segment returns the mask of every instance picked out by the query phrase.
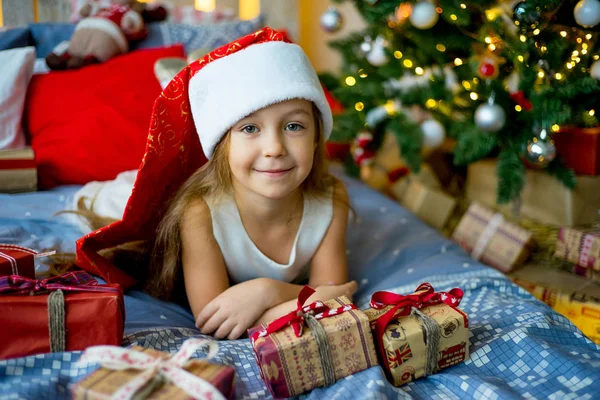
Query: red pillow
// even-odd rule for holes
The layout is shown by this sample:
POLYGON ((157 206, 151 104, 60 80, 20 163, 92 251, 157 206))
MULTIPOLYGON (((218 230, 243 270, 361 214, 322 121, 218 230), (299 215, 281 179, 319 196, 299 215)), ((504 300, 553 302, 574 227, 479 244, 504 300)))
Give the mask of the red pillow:
POLYGON ((182 44, 169 47, 135 51, 112 59, 104 63, 70 71, 54 72, 33 77, 28 90, 25 117, 37 163, 39 188, 46 189, 65 184, 83 184, 95 180, 112 180, 120 172, 138 168, 144 153, 150 119, 154 102, 161 92, 160 84, 154 74, 154 64, 158 59, 166 57, 186 57, 182 44))

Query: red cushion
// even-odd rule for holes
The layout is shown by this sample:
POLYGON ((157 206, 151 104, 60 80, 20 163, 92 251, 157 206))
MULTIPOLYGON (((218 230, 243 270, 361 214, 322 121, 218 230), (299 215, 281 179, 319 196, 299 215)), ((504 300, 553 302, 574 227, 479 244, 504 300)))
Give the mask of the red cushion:
POLYGON ((105 63, 86 67, 76 70, 57 72, 34 76, 29 86, 25 118, 38 165, 39 188, 46 189, 65 184, 83 184, 95 180, 112 180, 120 172, 138 168, 144 152, 153 104, 162 91, 154 72, 154 61, 164 57, 185 57, 183 45, 176 45, 170 47, 135 51, 112 59, 105 63))

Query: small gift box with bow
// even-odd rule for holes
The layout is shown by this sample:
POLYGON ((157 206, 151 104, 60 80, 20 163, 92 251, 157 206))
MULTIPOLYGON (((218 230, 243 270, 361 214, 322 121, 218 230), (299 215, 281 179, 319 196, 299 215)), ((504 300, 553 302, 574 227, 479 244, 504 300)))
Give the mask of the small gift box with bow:
POLYGON ((462 290, 456 288, 448 292, 435 292, 430 283, 422 283, 412 295, 402 295, 381 291, 373 294, 371 300, 371 308, 365 311, 371 322, 374 337, 381 364, 389 379, 396 387, 415 379, 433 374, 439 370, 460 363, 468 358, 469 348, 468 316, 457 308, 463 295, 462 290))
POLYGON ((474 259, 479 260, 505 273, 510 272, 514 267, 523 263, 528 257, 533 246, 532 233, 517 225, 507 221, 501 213, 496 213, 476 203, 472 203, 456 228, 452 237, 458 244, 470 253, 474 259))
POLYGON ((72 390, 73 399, 115 399, 126 400, 135 398, 179 400, 190 399, 203 399, 222 400, 235 398, 235 371, 233 367, 215 364, 209 362, 216 354, 218 350, 217 342, 210 340, 193 338, 185 341, 179 351, 173 355, 136 346, 129 349, 113 346, 96 346, 88 348, 83 354, 80 360, 81 364, 100 363, 101 368, 77 383, 72 390), (190 359, 195 352, 208 345, 207 359, 190 359))
POLYGON ((35 272, 34 259, 38 254, 36 251, 25 247, 8 244, 0 244, 0 276, 17 275, 32 279, 35 279, 35 272))
POLYGON ((124 321, 124 307, 122 291, 118 285, 99 285, 91 275, 81 270, 60 276, 41 280, 36 280, 14 275, 0 277, 0 326, 6 327, 0 330, 0 359, 10 358, 42 353, 81 350, 93 345, 102 344, 120 345, 123 337, 124 321))
POLYGON ((368 319, 364 313, 360 311, 345 296, 323 302, 317 301, 305 306, 305 302, 315 291, 306 285, 299 294, 297 309, 265 326, 252 327, 248 332, 261 375, 268 389, 275 398, 285 398, 298 395, 317 387, 328 386, 340 379, 378 364, 368 319))
POLYGON ((566 228, 564 227, 560 229, 557 239, 554 257, 566 260, 585 268, 593 270, 600 271, 600 228, 590 229, 584 229, 566 228))

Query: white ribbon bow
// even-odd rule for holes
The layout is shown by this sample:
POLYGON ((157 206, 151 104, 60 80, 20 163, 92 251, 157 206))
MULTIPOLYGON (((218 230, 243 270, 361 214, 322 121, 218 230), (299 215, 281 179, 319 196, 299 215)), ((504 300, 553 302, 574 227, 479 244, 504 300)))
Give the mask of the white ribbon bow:
POLYGON ((129 400, 149 381, 158 374, 178 387, 194 399, 226 400, 224 396, 212 385, 205 380, 184 370, 184 366, 196 350, 205 346, 210 347, 206 359, 212 359, 218 351, 218 344, 214 341, 193 338, 185 341, 179 351, 170 358, 165 360, 151 356, 145 353, 116 346, 93 346, 85 350, 79 362, 84 363, 100 363, 102 367, 114 370, 135 369, 141 370, 144 372, 120 388, 111 396, 111 400, 129 400))

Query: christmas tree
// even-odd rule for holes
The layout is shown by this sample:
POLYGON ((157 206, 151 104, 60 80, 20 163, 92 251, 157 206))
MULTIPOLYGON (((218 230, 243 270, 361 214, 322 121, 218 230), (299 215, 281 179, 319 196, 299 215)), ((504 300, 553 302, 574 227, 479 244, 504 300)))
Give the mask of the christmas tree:
MULTIPOLYGON (((555 176, 568 187, 576 187, 575 175, 559 158, 552 137, 566 127, 599 125, 595 109, 600 88, 600 52, 596 46, 600 16, 600 2, 596 0, 567 1, 549 0, 494 1, 490 0, 427 0, 405 1, 377 0, 351 0, 367 24, 367 29, 329 44, 342 53, 344 60, 340 76, 323 75, 322 80, 344 106, 345 111, 336 117, 333 140, 354 142, 354 161, 359 164, 369 161, 380 144, 384 132, 392 133, 400 147, 403 159, 415 171, 419 170, 423 148, 436 148, 447 138, 454 143, 453 153, 455 165, 465 165, 485 157, 497 157, 499 181, 497 201, 503 203, 517 199, 524 185, 524 168, 540 168, 555 176)), ((334 6, 321 18, 323 28, 334 32, 344 20, 334 6)))

